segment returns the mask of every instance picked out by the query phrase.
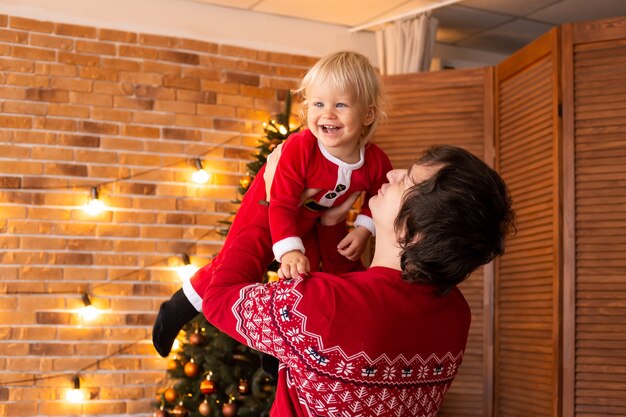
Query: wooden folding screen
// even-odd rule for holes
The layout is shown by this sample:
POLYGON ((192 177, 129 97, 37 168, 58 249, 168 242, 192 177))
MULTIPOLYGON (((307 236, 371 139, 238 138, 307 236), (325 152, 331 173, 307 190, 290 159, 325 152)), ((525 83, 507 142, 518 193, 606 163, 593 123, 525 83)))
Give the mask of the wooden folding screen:
POLYGON ((496 262, 495 305, 495 391, 494 416, 559 416, 560 316, 560 237, 561 233, 560 206, 559 146, 560 142, 559 101, 559 46, 558 29, 554 29, 507 59, 496 67, 496 166, 510 188, 517 217, 517 234, 509 240, 505 256, 496 262))
POLYGON ((626 416, 626 17, 605 20, 563 26, 564 134, 567 168, 574 171, 574 181, 566 185, 566 210, 575 211, 575 221, 570 222, 564 248, 576 253, 565 262, 566 278, 565 282, 564 339, 564 416, 626 416))
MULTIPOLYGON (((435 144, 448 144, 461 146, 492 163, 493 155, 493 133, 492 129, 493 111, 493 71, 490 67, 481 69, 450 71, 390 76, 383 78, 391 99, 391 109, 388 123, 380 128, 374 140, 387 152, 395 168, 408 167, 425 148, 435 144)), ((461 287, 472 309, 472 326, 463 365, 446 398, 439 416, 467 416, 478 417, 488 415, 491 376, 490 363, 486 358, 490 357, 489 344, 491 333, 490 301, 485 302, 485 294, 491 294, 492 270, 488 267, 473 274, 461 287), (488 309, 483 312, 484 304, 488 309)))

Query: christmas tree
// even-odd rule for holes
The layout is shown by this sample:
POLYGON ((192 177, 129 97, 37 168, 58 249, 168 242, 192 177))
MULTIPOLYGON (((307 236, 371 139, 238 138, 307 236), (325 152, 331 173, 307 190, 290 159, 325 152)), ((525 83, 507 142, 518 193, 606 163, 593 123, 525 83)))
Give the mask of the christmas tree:
MULTIPOLYGON (((275 392, 275 379, 262 369, 259 353, 238 342, 215 328, 200 314, 185 326, 178 339, 180 347, 172 349, 175 356, 168 363, 168 379, 174 381, 173 385, 160 390, 154 417, 182 416, 191 417, 207 416, 220 417, 257 417, 268 416, 275 392)), ((265 163, 269 154, 292 133, 298 129, 291 130, 289 122, 291 111, 291 97, 287 95, 285 112, 264 124, 264 137, 259 140, 258 151, 254 156, 254 160, 247 164, 248 173, 240 181, 239 193, 244 195, 257 173, 265 163)), ((221 234, 227 234, 231 220, 223 220, 221 234)), ((266 280, 276 275, 269 271, 266 280)), ((268 269, 276 271, 275 264, 268 269)))

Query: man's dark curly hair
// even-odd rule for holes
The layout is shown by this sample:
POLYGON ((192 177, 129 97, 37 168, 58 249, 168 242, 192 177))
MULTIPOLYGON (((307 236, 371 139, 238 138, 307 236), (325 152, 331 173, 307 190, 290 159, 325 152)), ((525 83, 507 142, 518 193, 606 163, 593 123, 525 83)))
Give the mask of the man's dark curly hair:
POLYGON ((395 222, 396 231, 402 237, 399 242, 402 249, 401 264, 404 279, 410 282, 432 284, 436 285, 444 292, 466 279, 476 268, 503 254, 505 237, 514 226, 514 218, 509 191, 501 177, 481 160, 464 149, 451 146, 435 146, 426 151, 416 164, 442 166, 431 178, 413 186, 405 192, 400 210, 395 222))

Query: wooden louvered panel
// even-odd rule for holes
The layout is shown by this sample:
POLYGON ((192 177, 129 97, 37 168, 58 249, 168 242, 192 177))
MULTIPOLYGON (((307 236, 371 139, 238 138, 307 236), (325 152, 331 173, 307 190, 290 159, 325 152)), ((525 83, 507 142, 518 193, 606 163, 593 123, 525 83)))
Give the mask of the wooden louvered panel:
MULTIPOLYGON (((447 144, 460 146, 483 158, 486 151, 485 142, 492 143, 492 85, 493 73, 491 69, 475 69, 389 76, 383 78, 392 106, 387 123, 379 128, 374 140, 389 156, 395 168, 406 168, 428 147, 437 144, 447 144)), ((464 359, 459 374, 446 396, 439 416, 458 416, 479 417, 488 415, 487 400, 491 390, 485 352, 488 327, 491 321, 491 314, 484 312, 485 282, 492 274, 483 274, 482 268, 460 286, 472 309, 472 324, 464 359)))
POLYGON ((558 305, 554 304, 558 296, 555 261, 558 255, 557 216, 558 201, 556 201, 558 182, 555 172, 558 132, 555 115, 558 81, 555 70, 557 49, 556 32, 552 31, 499 65, 496 70, 496 157, 498 170, 509 186, 516 215, 517 235, 509 239, 505 255, 499 261, 496 271, 495 390, 494 416, 554 416, 558 409, 558 357, 555 342, 558 338, 558 305))
POLYGON ((564 139, 566 172, 571 171, 572 182, 565 186, 565 209, 576 214, 565 227, 570 237, 564 241, 564 249, 575 253, 563 266, 567 278, 564 283, 564 397, 564 415, 573 416, 626 415, 626 281, 626 153, 626 18, 606 19, 563 26, 564 104, 564 139))

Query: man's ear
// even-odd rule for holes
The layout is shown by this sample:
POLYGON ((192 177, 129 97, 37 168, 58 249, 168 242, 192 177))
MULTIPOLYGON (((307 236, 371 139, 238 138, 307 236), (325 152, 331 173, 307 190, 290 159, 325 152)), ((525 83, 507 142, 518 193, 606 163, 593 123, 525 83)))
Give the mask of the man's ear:
POLYGON ((375 121, 376 115, 376 110, 374 105, 369 105, 366 111, 366 116, 364 120, 364 126, 369 126, 375 121))

